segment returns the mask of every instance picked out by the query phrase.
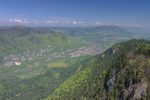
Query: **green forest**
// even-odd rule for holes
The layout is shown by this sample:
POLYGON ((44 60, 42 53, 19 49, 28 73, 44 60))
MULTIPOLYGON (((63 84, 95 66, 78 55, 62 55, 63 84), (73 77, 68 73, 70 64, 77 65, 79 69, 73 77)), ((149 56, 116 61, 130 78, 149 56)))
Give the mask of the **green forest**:
MULTIPOLYGON (((149 78, 150 52, 150 42, 146 38, 142 39, 131 39, 135 35, 131 36, 128 32, 119 27, 111 26, 105 26, 93 28, 83 28, 84 32, 88 32, 87 36, 78 30, 77 32, 75 28, 71 29, 69 28, 67 29, 35 27, 35 28, 19 26, 14 26, 12 27, 0 27, 0 59, 0 99, 5 100, 118 100, 132 100, 136 99, 143 100, 147 100, 150 98, 149 83, 150 76, 149 78), (79 35, 76 35, 78 31, 79 31, 79 35), (72 31, 75 34, 71 34, 72 31), (106 41, 106 37, 109 41, 106 41)), ((143 36, 137 34, 137 38, 142 38, 143 36)))
POLYGON ((112 48, 110 48, 100 55, 98 55, 95 57, 91 59, 84 65, 82 65, 83 67, 81 71, 72 76, 68 79, 60 86, 47 98, 44 100, 59 100, 63 99, 68 100, 72 99, 83 100, 98 100, 102 99, 111 100, 115 100, 119 99, 124 100, 133 100, 137 99, 144 100, 149 100, 149 71, 149 67, 150 53, 149 55, 150 47, 150 43, 149 41, 141 40, 132 40, 130 41, 129 41, 113 45, 112 48), (113 50, 118 50, 114 53, 113 50), (105 57, 103 56, 101 55, 105 55, 105 57))

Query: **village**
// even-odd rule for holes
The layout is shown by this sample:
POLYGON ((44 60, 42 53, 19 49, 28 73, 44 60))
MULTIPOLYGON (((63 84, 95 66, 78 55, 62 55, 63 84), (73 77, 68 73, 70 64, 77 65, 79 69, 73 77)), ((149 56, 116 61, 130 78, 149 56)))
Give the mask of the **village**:
POLYGON ((101 50, 99 48, 92 46, 94 47, 90 46, 92 47, 83 47, 71 49, 68 49, 63 52, 59 53, 55 52, 54 53, 50 53, 47 48, 43 49, 40 49, 42 50, 36 52, 28 51, 21 53, 15 54, 11 54, 5 57, 4 56, 4 61, 3 66, 5 67, 18 66, 23 65, 21 64, 25 61, 29 61, 29 62, 35 59, 41 58, 42 57, 47 58, 48 61, 50 61, 54 59, 67 56, 72 57, 77 57, 89 55, 89 56, 99 54, 101 53, 101 50))
POLYGON ((72 57, 76 57, 90 55, 94 55, 102 53, 101 52, 101 50, 95 47, 80 47, 82 48, 72 49, 71 49, 65 52, 65 54, 66 54, 72 57))

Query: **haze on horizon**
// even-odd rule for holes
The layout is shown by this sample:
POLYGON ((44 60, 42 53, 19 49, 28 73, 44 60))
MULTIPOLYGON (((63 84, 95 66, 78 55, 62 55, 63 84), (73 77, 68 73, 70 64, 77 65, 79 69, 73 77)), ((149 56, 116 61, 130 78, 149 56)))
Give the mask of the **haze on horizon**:
POLYGON ((133 26, 150 28, 150 5, 150 1, 148 0, 31 0, 0 0, 0 26, 15 25, 39 26, 86 26, 107 25, 116 25, 133 26))

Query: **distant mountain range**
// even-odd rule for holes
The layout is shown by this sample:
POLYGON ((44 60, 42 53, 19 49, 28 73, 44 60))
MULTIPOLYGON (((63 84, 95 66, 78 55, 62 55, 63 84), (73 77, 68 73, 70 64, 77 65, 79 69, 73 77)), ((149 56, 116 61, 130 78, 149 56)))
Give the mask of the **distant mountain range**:
POLYGON ((9 99, 14 100, 30 100, 28 99, 37 100, 43 99, 54 100, 68 100, 72 99, 83 100, 87 100, 91 99, 98 100, 100 99, 113 100, 118 98, 118 100, 126 98, 138 98, 142 99, 149 98, 149 57, 150 44, 148 40, 150 39, 150 34, 142 29, 138 28, 116 26, 112 25, 108 26, 103 26, 93 27, 71 28, 37 27, 13 26, 8 26, 0 27, 0 99, 5 100, 9 99), (135 40, 137 39, 148 39, 146 40, 135 40), (140 91, 141 87, 144 90, 140 91))

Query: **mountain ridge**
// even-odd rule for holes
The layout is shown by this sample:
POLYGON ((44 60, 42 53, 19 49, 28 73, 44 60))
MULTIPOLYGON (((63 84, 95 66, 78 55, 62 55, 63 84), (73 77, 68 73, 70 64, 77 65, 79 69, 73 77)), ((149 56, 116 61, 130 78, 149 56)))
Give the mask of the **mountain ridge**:
MULTIPOLYGON (((83 100, 94 99, 98 100, 101 99, 112 100, 116 99, 120 100, 127 99, 136 99, 136 98, 140 99, 145 98, 149 98, 149 90, 148 92, 149 84, 147 75, 142 72, 145 70, 145 66, 141 65, 143 60, 139 62, 138 59, 142 56, 146 61, 149 60, 150 41, 144 40, 138 40, 134 39, 126 42, 119 43, 114 45, 103 53, 99 55, 96 56, 95 61, 93 58, 92 60, 87 62, 85 70, 84 69, 72 76, 57 89, 46 99, 44 100, 59 99, 63 99, 67 100, 72 99, 85 99, 83 100), (138 61, 134 63, 136 64, 139 63, 137 67, 137 70, 134 69, 136 67, 131 64, 132 60, 138 61), (129 74, 129 76, 126 76, 127 73, 130 73, 130 71, 134 73, 142 73, 134 76, 134 74, 129 74), (130 69, 128 66, 132 66, 133 69, 130 69), (143 90, 138 90, 142 87, 144 87, 143 90), (144 80, 141 78, 145 77, 145 79, 144 80), (79 81, 81 77, 82 81, 79 81), (128 80, 129 82, 131 84, 128 84, 128 80)), ((148 65, 147 66, 149 69, 148 65)))

